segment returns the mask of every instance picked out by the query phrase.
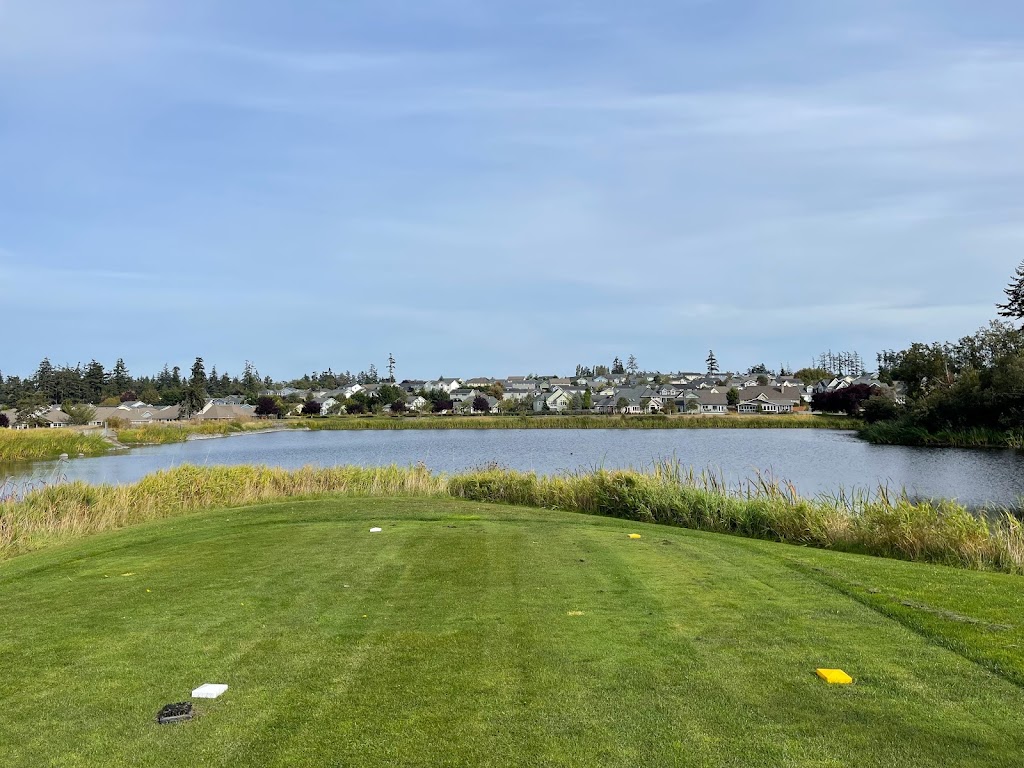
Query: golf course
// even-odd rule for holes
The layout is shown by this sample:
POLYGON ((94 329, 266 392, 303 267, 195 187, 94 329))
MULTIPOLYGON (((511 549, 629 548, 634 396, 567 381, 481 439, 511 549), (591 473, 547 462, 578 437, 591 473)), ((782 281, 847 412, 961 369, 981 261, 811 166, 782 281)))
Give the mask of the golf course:
POLYGON ((20 766, 1017 766, 1024 763, 1024 591, 1020 576, 879 558, 568 512, 441 498, 322 497, 197 512, 76 538, 0 561, 0 762, 20 766), (219 699, 194 700, 195 719, 158 726, 155 713, 205 682, 230 686, 219 699), (814 675, 817 668, 842 668, 855 682, 831 686, 814 675))

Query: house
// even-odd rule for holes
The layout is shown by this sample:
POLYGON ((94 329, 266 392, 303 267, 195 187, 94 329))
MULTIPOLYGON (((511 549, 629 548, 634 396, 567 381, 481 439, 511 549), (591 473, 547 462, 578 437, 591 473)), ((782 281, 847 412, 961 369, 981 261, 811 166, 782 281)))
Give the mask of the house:
POLYGON ((459 379, 451 379, 443 377, 435 380, 424 382, 424 389, 430 391, 441 390, 449 394, 460 386, 461 383, 459 379))
POLYGON ((210 402, 194 417, 199 420, 208 421, 221 421, 248 420, 254 418, 255 414, 255 406, 245 405, 216 405, 210 402))
POLYGON ((696 413, 725 414, 728 409, 728 399, 727 394, 716 389, 699 389, 686 392, 676 398, 675 402, 678 410, 685 413, 696 413))
POLYGON ((246 401, 246 397, 242 395, 232 395, 227 397, 215 398, 213 399, 213 403, 217 405, 243 405, 246 401))
POLYGON ((476 407, 476 396, 466 400, 456 405, 454 409, 456 412, 467 415, 491 413, 497 405, 498 400, 493 397, 485 395, 481 395, 487 402, 487 410, 478 410, 476 407))
POLYGON ((641 386, 639 387, 625 387, 617 389, 612 394, 602 398, 599 403, 604 404, 609 400, 612 404, 611 411, 602 410, 598 412, 618 412, 626 414, 659 413, 663 408, 663 398, 654 391, 648 387, 641 386), (624 405, 621 401, 625 401, 624 405))
POLYGON ((543 393, 535 397, 533 401, 533 411, 538 412, 546 410, 560 412, 570 408, 571 395, 560 388, 556 388, 548 393, 543 393))
POLYGON ((134 426, 138 426, 155 423, 164 423, 180 420, 180 409, 179 405, 163 406, 153 406, 142 403, 131 405, 124 403, 118 406, 102 406, 96 407, 93 417, 89 422, 90 426, 97 426, 102 427, 112 420, 126 421, 134 426))
POLYGON ((769 401, 788 402, 793 408, 811 400, 809 394, 793 387, 788 388, 765 386, 744 387, 740 392, 741 401, 749 401, 757 399, 763 394, 769 401))
POLYGON ((71 425, 71 417, 66 413, 55 406, 48 411, 42 414, 38 417, 40 421, 40 426, 48 428, 53 428, 66 427, 71 425))
POLYGON ((341 402, 334 397, 327 394, 326 396, 318 398, 314 398, 314 401, 320 404, 321 408, 321 414, 327 414, 329 410, 341 402))
POLYGON ((786 413, 791 413, 793 409, 793 400, 779 398, 770 399, 766 392, 761 392, 754 398, 740 402, 737 406, 737 411, 744 414, 761 413, 769 414, 786 413))
POLYGON ((478 390, 474 388, 469 388, 461 387, 454 390, 450 393, 451 400, 456 403, 463 403, 474 398, 482 393, 478 390))

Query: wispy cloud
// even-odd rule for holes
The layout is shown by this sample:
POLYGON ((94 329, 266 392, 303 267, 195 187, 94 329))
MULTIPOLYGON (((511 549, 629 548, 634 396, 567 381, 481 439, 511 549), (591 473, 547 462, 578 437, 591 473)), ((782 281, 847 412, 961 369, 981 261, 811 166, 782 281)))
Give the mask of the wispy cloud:
MULTIPOLYGON (((72 0, 0 0, 0 98, 8 106, 0 130, 0 232, 20 257, 0 251, 0 272, 10 281, 51 287, 38 301, 10 297, 34 323, 59 322, 66 341, 87 349, 97 336, 75 335, 77 317, 87 305, 132 306, 153 320, 141 348, 194 346, 211 314, 200 290, 147 295, 148 284, 187 279, 217 288, 221 310, 243 317, 275 312, 277 368, 324 367, 322 342, 290 343, 312 328, 373 330, 346 336, 345 353, 364 367, 386 340, 410 367, 486 370, 512 359, 555 370, 624 346, 652 365, 698 366, 712 341, 722 358, 763 350, 759 357, 797 356, 813 346, 896 346, 913 338, 958 336, 986 319, 1019 252, 1024 176, 1024 41, 1009 10, 972 9, 969 25, 950 4, 793 0, 764 15, 739 15, 733 4, 656 0, 636 7, 613 2, 355 0, 291 8, 272 3, 79 3, 72 0)), ((224 353, 246 347, 248 329, 223 326, 224 353)))

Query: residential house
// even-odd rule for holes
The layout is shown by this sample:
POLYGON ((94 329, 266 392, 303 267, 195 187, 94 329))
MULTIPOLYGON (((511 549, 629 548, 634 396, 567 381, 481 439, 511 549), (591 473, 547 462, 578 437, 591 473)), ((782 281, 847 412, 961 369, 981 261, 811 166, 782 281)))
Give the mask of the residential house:
POLYGON ((424 389, 430 391, 441 390, 449 394, 456 389, 459 388, 461 383, 459 379, 441 378, 434 380, 424 382, 424 389))
POLYGON ((454 409, 457 412, 465 415, 484 414, 492 412, 497 406, 498 400, 490 395, 482 395, 487 402, 487 410, 478 410, 476 407, 476 396, 465 400, 457 404, 454 409))
POLYGON ((533 400, 533 410, 536 412, 547 410, 559 412, 566 410, 570 407, 571 395, 560 388, 556 388, 550 392, 538 394, 533 400))
POLYGON ((728 409, 727 393, 713 388, 687 391, 675 398, 676 408, 683 413, 694 413, 725 414, 728 409))
POLYGON ((764 413, 769 414, 788 413, 792 412, 794 405, 793 401, 781 395, 771 399, 768 394, 762 391, 756 397, 742 401, 737 406, 737 411, 742 414, 764 413))
POLYGON ((180 405, 160 406, 153 406, 142 403, 133 405, 123 404, 116 406, 98 406, 89 424, 93 426, 104 426, 112 420, 126 421, 134 426, 140 426, 148 424, 173 422, 180 419, 180 405))
POLYGON ((451 400, 456 403, 463 403, 474 398, 482 393, 478 389, 461 387, 454 390, 450 393, 451 400))
POLYGON ((39 417, 41 421, 41 426, 48 428, 53 428, 66 427, 71 425, 71 417, 55 405, 39 417))
POLYGON ((216 405, 210 402, 194 417, 199 420, 206 421, 223 421, 248 420, 255 417, 255 406, 247 405, 216 405))
POLYGON ((810 401, 810 394, 793 387, 752 386, 743 388, 740 392, 741 401, 751 401, 759 398, 762 394, 770 401, 788 402, 793 408, 810 401))

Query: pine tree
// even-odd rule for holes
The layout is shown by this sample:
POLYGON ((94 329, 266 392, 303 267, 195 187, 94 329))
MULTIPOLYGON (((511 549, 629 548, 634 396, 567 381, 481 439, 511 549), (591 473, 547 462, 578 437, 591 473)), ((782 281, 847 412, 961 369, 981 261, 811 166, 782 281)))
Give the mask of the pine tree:
POLYGON ((113 394, 117 396, 131 388, 131 378, 124 362, 123 358, 118 358, 111 374, 110 383, 113 389, 113 394))
POLYGON ((707 359, 706 359, 708 375, 714 375, 719 373, 719 366, 716 358, 712 350, 710 350, 707 359))
POLYGON ((206 381, 206 377, 203 358, 197 356, 191 370, 190 384, 195 385, 205 386, 206 381))
POLYGON ((389 383, 395 383, 395 371, 396 361, 392 353, 389 353, 388 360, 389 383))
POLYGON ((1001 316, 1020 320, 1024 320, 1024 260, 1016 269, 1015 275, 1004 292, 1008 298, 1006 304, 996 304, 1001 316))
POLYGON ((638 372, 638 365, 635 356, 631 354, 628 359, 626 369, 631 375, 636 375, 638 372))

